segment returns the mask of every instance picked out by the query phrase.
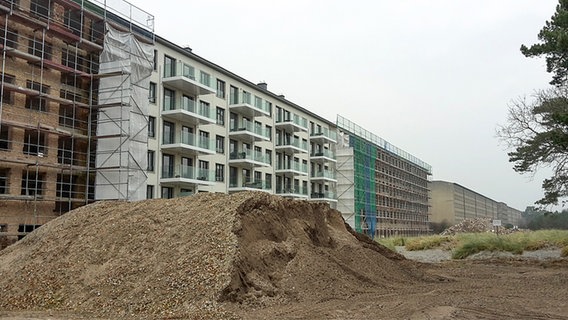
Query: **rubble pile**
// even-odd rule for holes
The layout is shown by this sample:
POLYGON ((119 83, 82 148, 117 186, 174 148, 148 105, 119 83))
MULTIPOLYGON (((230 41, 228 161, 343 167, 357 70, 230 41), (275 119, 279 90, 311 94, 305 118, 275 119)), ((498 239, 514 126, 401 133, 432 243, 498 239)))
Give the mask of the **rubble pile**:
POLYGON ((460 233, 477 233, 488 232, 492 231, 492 223, 491 219, 483 218, 479 218, 475 219, 465 219, 461 222, 448 228, 441 233, 442 236, 453 235, 460 233))
POLYGON ((0 310, 47 310, 71 312, 90 318, 205 318, 228 319, 237 318, 249 308, 301 301, 315 304, 342 296, 353 296, 362 291, 379 289, 387 294, 402 286, 435 279, 418 271, 411 262, 355 232, 346 226, 340 214, 326 204, 286 199, 260 192, 243 192, 231 195, 206 193, 175 199, 158 199, 135 202, 98 202, 70 212, 36 230, 17 243, 0 252, 0 310))

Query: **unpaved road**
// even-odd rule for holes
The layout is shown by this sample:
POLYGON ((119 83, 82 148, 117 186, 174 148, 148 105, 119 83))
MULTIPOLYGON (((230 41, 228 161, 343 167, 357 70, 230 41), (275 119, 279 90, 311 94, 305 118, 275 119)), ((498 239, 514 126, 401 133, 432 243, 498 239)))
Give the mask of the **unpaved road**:
MULTIPOLYGON (((296 302, 264 308, 242 307, 233 304, 228 306, 245 319, 568 319, 568 306, 565 301, 568 294, 568 259, 550 259, 543 261, 513 258, 509 259, 450 261, 432 264, 424 264, 418 267, 428 274, 437 277, 439 281, 398 288, 392 291, 376 290, 366 290, 346 296, 340 292, 322 292, 321 301, 305 303, 296 302)), ((56 313, 5 312, 0 311, 0 319, 24 320, 33 319, 89 319, 88 315, 80 315, 56 313)))

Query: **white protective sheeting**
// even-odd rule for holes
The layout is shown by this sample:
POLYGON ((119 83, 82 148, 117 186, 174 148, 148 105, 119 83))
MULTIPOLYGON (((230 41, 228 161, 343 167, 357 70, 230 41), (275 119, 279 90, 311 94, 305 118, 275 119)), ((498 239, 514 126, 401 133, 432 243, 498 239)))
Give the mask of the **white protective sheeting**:
POLYGON ((100 57, 100 63, 99 74, 103 75, 100 80, 99 91, 99 100, 97 124, 97 143, 95 193, 95 199, 100 200, 118 199, 123 200, 140 200, 146 198, 147 138, 149 77, 153 69, 153 46, 139 42, 132 33, 115 30, 107 24, 103 51, 100 57))

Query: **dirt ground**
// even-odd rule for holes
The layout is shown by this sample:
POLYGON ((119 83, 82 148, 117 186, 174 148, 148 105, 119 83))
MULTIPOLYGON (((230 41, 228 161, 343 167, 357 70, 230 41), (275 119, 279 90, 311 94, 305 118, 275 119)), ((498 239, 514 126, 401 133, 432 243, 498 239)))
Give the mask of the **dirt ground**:
POLYGON ((512 257, 426 263, 409 260, 353 232, 343 223, 340 214, 323 204, 289 200, 261 193, 240 193, 234 195, 204 194, 181 199, 143 201, 135 203, 99 203, 78 209, 44 226, 14 245, 0 252, 0 319, 52 319, 57 320, 80 319, 568 319, 568 259, 552 258, 541 259, 512 257))

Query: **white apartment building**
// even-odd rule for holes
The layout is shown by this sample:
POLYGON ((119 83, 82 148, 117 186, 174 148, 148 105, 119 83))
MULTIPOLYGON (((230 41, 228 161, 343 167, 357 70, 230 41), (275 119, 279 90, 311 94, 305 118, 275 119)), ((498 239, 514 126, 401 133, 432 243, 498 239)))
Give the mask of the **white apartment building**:
POLYGON ((154 69, 150 79, 149 100, 147 198, 171 198, 202 192, 220 192, 229 193, 247 190, 263 191, 292 198, 327 201, 334 207, 337 200, 336 191, 335 160, 336 130, 335 124, 269 91, 265 83, 255 84, 191 52, 191 48, 183 48, 157 36, 155 44, 154 69))

